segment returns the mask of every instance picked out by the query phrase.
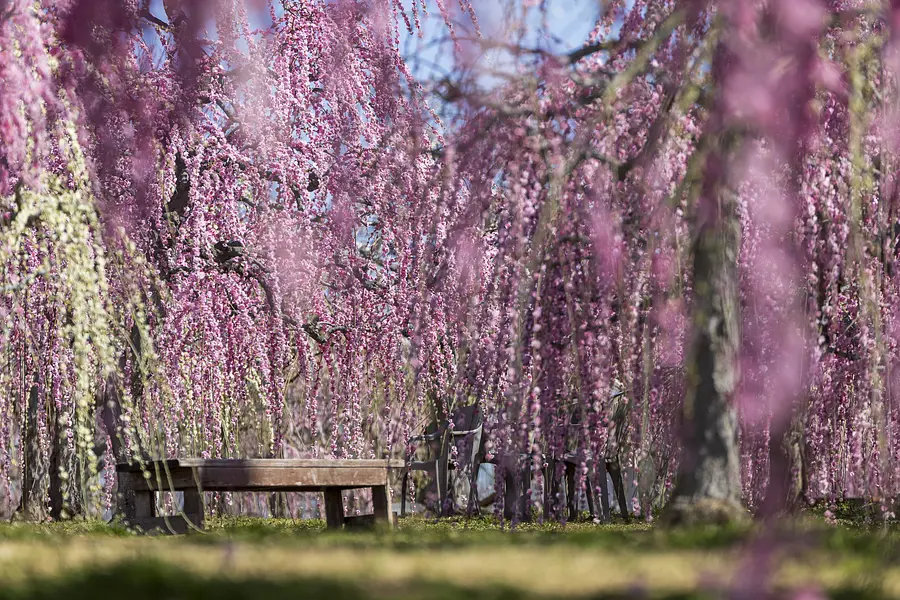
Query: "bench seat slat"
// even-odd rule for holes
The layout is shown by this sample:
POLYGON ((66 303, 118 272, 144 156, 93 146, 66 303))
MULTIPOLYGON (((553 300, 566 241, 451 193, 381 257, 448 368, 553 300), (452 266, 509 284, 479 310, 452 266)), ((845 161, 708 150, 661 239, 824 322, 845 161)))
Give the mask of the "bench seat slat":
POLYGON ((291 491, 306 492, 323 491, 329 488, 350 489, 388 485, 388 469, 384 466, 349 467, 335 468, 331 466, 303 467, 282 467, 231 465, 226 466, 207 465, 199 467, 177 466, 150 472, 148 480, 137 473, 130 473, 135 490, 172 491, 200 489, 206 491, 291 491))
MULTIPOLYGON (((404 461, 397 459, 217 459, 183 458, 148 462, 143 466, 152 472, 157 468, 161 470, 183 467, 192 468, 200 467, 217 468, 229 467, 246 468, 286 469, 307 468, 353 469, 364 468, 390 468, 395 469, 404 467, 404 461)), ((120 464, 116 466, 118 472, 137 472, 142 470, 142 466, 138 464, 120 464)))

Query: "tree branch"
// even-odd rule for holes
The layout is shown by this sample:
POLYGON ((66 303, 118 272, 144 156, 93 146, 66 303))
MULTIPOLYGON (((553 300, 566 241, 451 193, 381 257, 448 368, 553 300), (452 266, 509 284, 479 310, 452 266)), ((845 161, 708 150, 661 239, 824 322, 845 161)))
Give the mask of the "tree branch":
POLYGON ((144 9, 140 11, 139 16, 144 19, 153 24, 167 31, 171 31, 173 26, 169 23, 160 19, 152 14, 148 9, 144 9))

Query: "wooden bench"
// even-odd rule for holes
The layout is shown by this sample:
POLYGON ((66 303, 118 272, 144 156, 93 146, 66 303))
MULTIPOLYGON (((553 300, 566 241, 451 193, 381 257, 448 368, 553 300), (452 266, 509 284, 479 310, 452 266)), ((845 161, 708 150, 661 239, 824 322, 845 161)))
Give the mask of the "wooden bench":
POLYGON ((391 469, 403 469, 405 463, 401 460, 239 459, 175 459, 137 464, 121 464, 116 467, 121 486, 134 491, 134 502, 126 502, 126 519, 131 525, 147 531, 158 529, 175 533, 184 533, 195 527, 202 529, 204 512, 202 492, 324 492, 327 528, 340 528, 351 520, 344 516, 342 490, 371 488, 374 508, 373 520, 393 527, 389 478, 391 469), (156 515, 155 492, 184 492, 183 516, 165 517, 156 515))

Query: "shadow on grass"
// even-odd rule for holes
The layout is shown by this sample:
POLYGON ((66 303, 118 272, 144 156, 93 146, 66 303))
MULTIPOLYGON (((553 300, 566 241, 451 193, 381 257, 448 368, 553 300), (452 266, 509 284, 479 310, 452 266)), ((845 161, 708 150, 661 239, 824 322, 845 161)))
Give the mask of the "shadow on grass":
MULTIPOLYGON (((595 525, 590 523, 575 523, 564 526, 551 523, 520 524, 512 530, 489 518, 431 520, 417 517, 402 519, 395 531, 364 530, 335 532, 326 530, 324 520, 269 519, 250 517, 224 517, 207 519, 204 534, 183 536, 182 541, 194 544, 213 545, 233 541, 322 548, 389 549, 402 552, 449 548, 516 546, 563 546, 581 550, 631 551, 648 552, 680 550, 713 550, 739 547, 754 536, 752 528, 719 526, 669 530, 655 528, 644 523, 595 525)), ((825 526, 821 523, 797 523, 787 526, 783 537, 837 555, 871 558, 881 562, 900 561, 900 536, 896 530, 825 526)), ((43 541, 72 538, 134 536, 121 524, 108 525, 99 521, 69 521, 43 524, 29 523, 0 524, 0 540, 43 541)))
MULTIPOLYGON (((160 561, 125 562, 101 569, 94 568, 47 579, 33 579, 0 589, 0 600, 55 600, 59 598, 82 600, 112 597, 142 600, 164 598, 168 600, 218 600, 259 599, 272 600, 306 598, 320 598, 328 600, 352 600, 374 598, 449 600, 550 600, 553 596, 524 593, 520 590, 497 586, 463 587, 447 583, 424 581, 374 585, 320 578, 275 579, 214 577, 200 576, 160 561)), ((631 593, 606 593, 578 598, 602 600, 621 600, 637 598, 664 600, 697 600, 723 597, 713 593, 649 593, 636 591, 631 593)), ((845 589, 831 594, 832 598, 843 600, 882 598, 878 592, 864 589, 845 589)))
MULTIPOLYGON (((626 551, 646 553, 697 550, 701 551, 738 549, 754 538, 754 528, 745 526, 712 526, 683 529, 658 529, 642 523, 605 525, 583 524, 524 524, 511 530, 490 519, 443 519, 439 521, 416 518, 403 519, 394 531, 367 530, 334 532, 326 530, 324 522, 313 520, 265 519, 242 517, 230 517, 209 521, 206 534, 188 536, 185 540, 191 543, 215 545, 227 541, 250 543, 271 543, 321 548, 388 549, 403 552, 479 547, 564 547, 577 550, 619 552, 626 551)), ((779 538, 795 549, 818 550, 843 558, 853 557, 881 564, 900 562, 900 534, 892 531, 827 526, 816 522, 786 522, 779 538)))
POLYGON ((581 523, 563 526, 556 524, 521 524, 512 529, 500 526, 495 520, 482 518, 429 520, 422 518, 408 518, 400 521, 398 528, 390 532, 374 530, 332 532, 326 530, 324 522, 315 520, 264 519, 241 517, 229 517, 221 519, 211 519, 206 523, 207 535, 187 537, 192 542, 202 544, 216 544, 229 539, 249 543, 270 542, 322 547, 366 548, 375 547, 402 551, 493 546, 563 546, 581 549, 611 550, 668 551, 674 549, 706 549, 731 547, 745 540, 749 531, 745 528, 715 527, 668 531, 655 529, 645 523, 631 524, 600 525, 581 523))

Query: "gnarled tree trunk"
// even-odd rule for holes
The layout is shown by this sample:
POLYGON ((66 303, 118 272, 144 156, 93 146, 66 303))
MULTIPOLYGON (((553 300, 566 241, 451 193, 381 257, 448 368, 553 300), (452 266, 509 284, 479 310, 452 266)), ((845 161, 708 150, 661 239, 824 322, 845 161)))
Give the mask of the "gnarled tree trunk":
MULTIPOLYGON (((100 391, 98 399, 101 419, 110 438, 113 460, 118 464, 131 462, 135 457, 125 446, 123 436, 122 407, 119 386, 119 374, 111 374, 104 383, 100 391)), ((127 478, 118 478, 115 499, 115 514, 122 516, 134 514, 135 499, 134 492, 127 478)), ((136 325, 131 328, 131 346, 136 365, 141 360, 141 338, 139 329, 136 325)), ((131 383, 131 391, 134 398, 141 397, 143 384, 139 370, 136 366, 131 383)), ((127 354, 123 354, 120 360, 120 372, 124 372, 127 354)), ((141 448, 138 446, 132 450, 143 459, 141 448)))
POLYGON ((37 385, 32 385, 29 389, 27 397, 22 434, 23 455, 22 476, 22 493, 17 513, 26 520, 42 520, 44 516, 44 506, 40 475, 41 465, 41 454, 39 446, 38 416, 39 412, 39 389, 37 385))
POLYGON ((709 140, 711 146, 706 165, 703 188, 697 207, 695 244, 693 250, 693 340, 686 366, 688 388, 685 400, 683 430, 684 452, 673 497, 668 508, 667 519, 671 524, 733 521, 745 518, 746 512, 741 505, 737 414, 734 396, 739 377, 738 361, 740 312, 737 282, 737 263, 740 247, 740 226, 735 197, 726 189, 724 181, 728 149, 722 135, 714 134, 709 140))

